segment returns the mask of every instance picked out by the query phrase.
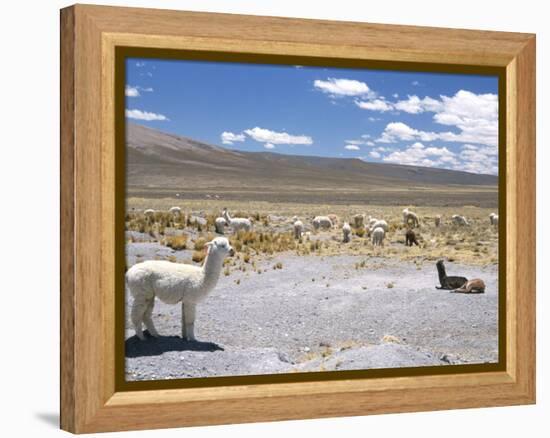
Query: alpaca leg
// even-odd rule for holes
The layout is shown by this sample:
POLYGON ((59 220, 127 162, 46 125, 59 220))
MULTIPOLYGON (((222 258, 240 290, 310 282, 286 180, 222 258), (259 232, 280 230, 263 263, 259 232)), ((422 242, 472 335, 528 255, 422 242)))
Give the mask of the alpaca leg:
POLYGON ((196 339, 194 335, 194 329, 195 313, 196 315, 195 308, 195 303, 185 303, 182 308, 184 319, 185 327, 182 327, 182 337, 186 338, 189 341, 195 341, 196 339))
POLYGON ((136 336, 141 340, 146 340, 142 330, 142 325, 145 313, 147 309, 147 303, 141 300, 134 299, 131 312, 131 319, 135 329, 136 336))
POLYGON ((155 302, 153 297, 152 299, 148 300, 146 309, 144 314, 144 318, 143 320, 147 329, 148 329, 149 333, 154 337, 158 337, 160 336, 155 327, 152 320, 152 314, 155 302))

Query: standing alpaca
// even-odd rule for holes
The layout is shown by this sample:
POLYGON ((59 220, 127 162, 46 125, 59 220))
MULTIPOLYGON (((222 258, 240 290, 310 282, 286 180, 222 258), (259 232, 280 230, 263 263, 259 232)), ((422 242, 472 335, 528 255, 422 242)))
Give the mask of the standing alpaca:
POLYGON ((468 226, 469 224, 465 217, 460 215, 453 215, 452 218, 453 223, 460 226, 468 226))
POLYGON ((222 215, 224 217, 228 224, 232 228, 234 232, 238 232, 239 230, 250 231, 252 228, 252 223, 249 219, 245 218, 232 218, 229 213, 227 209, 224 209, 222 215))
POLYGON ((132 266, 126 273, 126 281, 134 300, 131 312, 131 319, 135 329, 136 335, 141 340, 145 339, 142 329, 142 323, 144 323, 150 334, 155 337, 159 335, 153 324, 152 317, 155 297, 167 304, 173 304, 182 303, 182 337, 190 341, 195 341, 194 331, 195 313, 196 306, 216 285, 226 256, 235 254, 226 237, 218 237, 206 244, 207 254, 202 267, 165 261, 150 260, 132 266))
POLYGON ((499 221, 499 216, 497 214, 493 213, 492 212, 489 216, 491 225, 497 226, 499 221))
POLYGON ((351 231, 351 227, 348 222, 344 222, 342 229, 343 233, 343 243, 349 243, 350 241, 351 231))
POLYGON ((300 239, 302 236, 304 228, 303 222, 299 220, 298 221, 297 217, 293 224, 294 231, 294 235, 295 239, 300 239))
POLYGON ((435 218, 435 225, 436 227, 440 227, 441 223, 441 215, 437 215, 435 218))
POLYGON ((417 246, 419 246, 419 244, 417 240, 415 232, 411 229, 408 229, 405 236, 406 238, 406 246, 410 246, 412 247, 414 243, 417 246))
POLYGON ((452 291, 452 292, 459 293, 484 293, 486 287, 484 281, 481 279, 474 279, 467 281, 463 286, 452 291))
POLYGON ((339 225, 340 221, 340 218, 335 214, 329 214, 328 217, 331 221, 333 225, 334 226, 335 226, 339 225))
POLYGON ((383 246, 383 242, 385 234, 384 228, 380 227, 376 227, 372 232, 372 242, 374 246, 383 246))
POLYGON ((412 226, 415 227, 419 227, 419 220, 417 214, 411 211, 407 208, 403 210, 403 220, 405 225, 409 225, 410 222, 412 222, 412 226))
POLYGON ((215 220, 215 227, 216 233, 224 235, 224 228, 227 224, 225 218, 221 217, 217 217, 215 220))
POLYGON ((459 276, 447 276, 443 260, 439 260, 436 264, 437 269, 440 283, 442 287, 436 287, 436 289, 440 289, 453 290, 461 287, 468 281, 467 278, 459 276))
POLYGON ((353 220, 354 226, 356 229, 359 229, 363 227, 364 223, 364 215, 362 214, 357 214, 353 216, 353 220))
POLYGON ((315 230, 324 229, 328 229, 332 228, 333 224, 332 220, 327 216, 317 216, 313 219, 312 223, 315 230))
POLYGON ((173 218, 177 218, 181 217, 181 208, 176 206, 174 206, 169 209, 169 213, 170 213, 175 217, 173 218))

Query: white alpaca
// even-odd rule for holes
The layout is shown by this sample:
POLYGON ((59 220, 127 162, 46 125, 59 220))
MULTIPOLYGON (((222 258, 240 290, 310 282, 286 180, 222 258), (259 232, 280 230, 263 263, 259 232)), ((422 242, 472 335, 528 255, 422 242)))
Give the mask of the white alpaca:
POLYGON ((294 222, 293 226, 294 228, 294 235, 295 239, 300 239, 302 236, 304 228, 303 222, 297 219, 294 222))
POLYGON ((364 224, 364 218, 365 218, 363 214, 357 214, 353 216, 354 227, 357 229, 362 228, 364 224))
POLYGON ((435 225, 436 227, 440 227, 441 223, 441 215, 437 215, 435 218, 435 225))
POLYGON ((342 229, 343 233, 343 243, 347 243, 350 242, 351 231, 351 227, 348 222, 344 222, 342 229))
POLYGON ((324 229, 328 229, 332 228, 333 224, 332 220, 327 216, 317 216, 313 219, 312 223, 315 230, 324 229))
POLYGON ((169 214, 170 212, 173 216, 178 218, 181 217, 181 208, 176 206, 174 206, 169 209, 169 214))
POLYGON ((152 317, 155 297, 167 304, 176 304, 182 301, 182 337, 190 341, 195 341, 194 331, 195 313, 196 305, 216 286, 223 264, 224 258, 228 255, 233 255, 234 251, 225 237, 218 237, 206 244, 208 252, 202 267, 156 260, 146 261, 133 266, 126 272, 126 281, 134 300, 132 305, 131 318, 137 336, 141 341, 145 339, 142 329, 143 322, 150 334, 155 337, 159 335, 153 324, 152 317))
POLYGON ((147 209, 144 211, 144 215, 148 218, 153 218, 155 214, 155 210, 151 209, 147 209))
POLYGON ((337 226, 340 222, 340 218, 335 214, 331 214, 327 215, 333 225, 333 226, 337 226))
POLYGON ((252 230, 252 223, 249 219, 245 218, 232 218, 229 213, 227 209, 224 209, 222 215, 225 219, 228 225, 232 228, 235 233, 241 230, 248 231, 252 230))
POLYGON ((374 246, 383 246, 383 239, 384 241, 385 232, 383 228, 379 227, 373 229, 372 234, 372 242, 374 246))
POLYGON ((413 227, 418 227, 419 225, 419 220, 417 214, 411 211, 407 208, 403 210, 403 220, 405 225, 408 225, 411 221, 413 227))
POLYGON ((216 233, 220 234, 224 234, 224 228, 227 224, 225 218, 221 217, 217 217, 215 220, 215 227, 216 233))
POLYGON ((370 221, 369 226, 371 234, 376 228, 381 228, 385 231, 383 232, 387 232, 389 228, 387 222, 384 220, 376 220, 374 221, 370 221))
POLYGON ((499 215, 495 214, 496 213, 491 213, 489 217, 490 219, 491 225, 498 226, 499 220, 499 215))
POLYGON ((469 224, 465 217, 463 216, 457 215, 453 215, 452 218, 453 223, 457 225, 464 226, 468 226, 469 224))

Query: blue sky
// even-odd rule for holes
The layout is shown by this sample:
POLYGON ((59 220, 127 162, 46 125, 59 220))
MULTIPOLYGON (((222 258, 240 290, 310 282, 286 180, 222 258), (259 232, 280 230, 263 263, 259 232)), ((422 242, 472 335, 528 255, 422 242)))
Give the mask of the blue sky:
POLYGON ((126 95, 126 116, 130 121, 231 149, 250 151, 268 151, 289 154, 358 158, 366 161, 418 165, 494 174, 498 173, 498 77, 491 76, 421 73, 372 70, 163 60, 128 58, 127 62, 126 95))

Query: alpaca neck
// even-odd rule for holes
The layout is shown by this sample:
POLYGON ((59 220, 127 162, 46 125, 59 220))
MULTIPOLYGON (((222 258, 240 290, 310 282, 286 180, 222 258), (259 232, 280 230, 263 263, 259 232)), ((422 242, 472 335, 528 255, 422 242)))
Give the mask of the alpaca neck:
POLYGON ((437 265, 438 273, 440 282, 443 283, 446 277, 446 273, 445 269, 443 265, 437 265))
POLYGON ((204 278, 203 280, 204 284, 208 289, 214 287, 216 284, 223 266, 223 262, 224 258, 218 254, 213 254, 209 251, 205 259, 204 265, 202 267, 203 274, 204 278))
POLYGON ((229 223, 233 220, 232 219, 229 213, 227 211, 225 212, 224 213, 224 217, 229 223))

